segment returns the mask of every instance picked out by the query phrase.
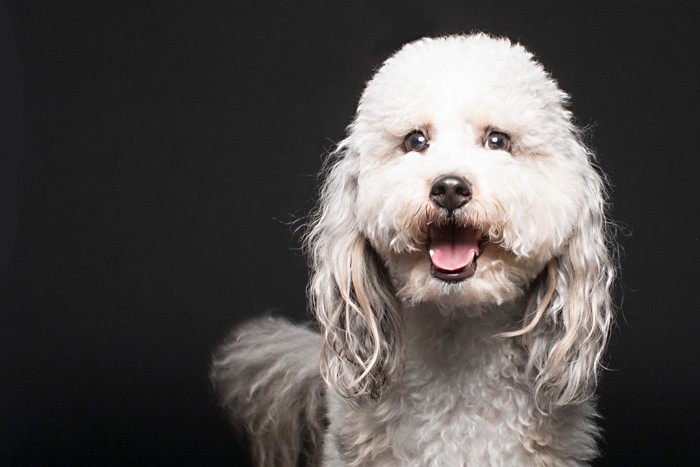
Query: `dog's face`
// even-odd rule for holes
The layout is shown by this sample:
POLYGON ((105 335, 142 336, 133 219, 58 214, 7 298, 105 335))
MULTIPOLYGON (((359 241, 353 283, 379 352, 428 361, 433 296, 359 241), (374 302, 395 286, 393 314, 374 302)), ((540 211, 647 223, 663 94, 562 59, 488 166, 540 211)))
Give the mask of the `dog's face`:
POLYGON ((577 144, 563 102, 567 98, 524 48, 484 36, 472 36, 466 40, 436 39, 410 44, 386 62, 365 89, 349 139, 358 158, 356 212, 359 228, 385 262, 401 299, 413 302, 433 301, 446 305, 498 303, 515 298, 562 248, 585 205, 587 157, 571 148, 577 144))
POLYGON ((385 63, 367 85, 347 136, 328 163, 319 203, 306 242, 313 268, 308 294, 324 335, 323 372, 327 382, 348 399, 378 393, 401 365, 402 322, 406 305, 435 304, 446 313, 461 311, 473 317, 522 295, 523 329, 502 334, 522 339, 537 390, 547 394, 549 403, 562 404, 586 398, 592 387, 612 318, 610 289, 616 271, 609 255, 603 179, 591 164, 591 155, 579 141, 577 131, 565 106, 567 97, 529 52, 507 40, 479 34, 423 40, 407 45, 385 63))

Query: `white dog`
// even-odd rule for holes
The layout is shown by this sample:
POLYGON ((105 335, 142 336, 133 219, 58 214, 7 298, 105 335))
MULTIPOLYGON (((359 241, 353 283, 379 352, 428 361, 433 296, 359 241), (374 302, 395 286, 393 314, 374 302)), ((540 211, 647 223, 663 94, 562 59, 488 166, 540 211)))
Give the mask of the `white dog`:
POLYGON ((313 216, 306 240, 312 271, 308 294, 321 333, 269 317, 239 327, 218 351, 213 363, 213 379, 233 419, 247 430, 258 465, 390 466, 583 465, 597 456, 593 393, 613 313, 610 290, 615 274, 605 209, 604 184, 566 109, 567 96, 527 50, 506 40, 480 34, 420 40, 407 45, 386 61, 366 86, 347 136, 328 160, 318 209, 313 216))

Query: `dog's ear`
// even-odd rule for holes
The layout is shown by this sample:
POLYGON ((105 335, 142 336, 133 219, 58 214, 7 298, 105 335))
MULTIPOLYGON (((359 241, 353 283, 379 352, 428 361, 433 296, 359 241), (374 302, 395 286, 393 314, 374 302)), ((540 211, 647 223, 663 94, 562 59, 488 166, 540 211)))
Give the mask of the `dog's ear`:
POLYGON ((584 188, 582 207, 571 235, 561 254, 549 262, 544 279, 535 289, 529 304, 525 320, 530 323, 519 331, 505 334, 512 336, 520 335, 529 351, 528 370, 534 375, 535 387, 541 405, 549 408, 584 401, 593 393, 613 318, 612 287, 615 277, 614 261, 611 256, 614 246, 609 223, 605 217, 606 200, 605 181, 591 164, 593 155, 580 143, 572 138, 571 149, 573 159, 583 164, 584 188))
POLYGON ((345 398, 359 400, 367 397, 378 398, 381 393, 383 383, 398 369, 401 350, 401 340, 398 302, 384 265, 359 229, 356 214, 357 185, 359 154, 353 148, 352 137, 348 137, 330 156, 322 173, 324 177, 318 207, 312 217, 305 244, 311 263, 312 274, 308 291, 310 302, 321 329, 323 340, 321 363, 322 374, 327 383, 345 398))

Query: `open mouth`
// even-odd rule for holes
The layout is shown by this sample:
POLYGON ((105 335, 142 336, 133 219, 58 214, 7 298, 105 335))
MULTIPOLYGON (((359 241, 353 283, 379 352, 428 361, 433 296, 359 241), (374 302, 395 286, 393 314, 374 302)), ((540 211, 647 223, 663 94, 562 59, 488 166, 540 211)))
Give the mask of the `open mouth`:
POLYGON ((487 241, 487 237, 474 227, 458 225, 454 222, 441 225, 431 225, 429 229, 430 236, 427 245, 431 262, 431 276, 446 282, 455 283, 468 279, 475 274, 477 266, 477 260, 487 241))

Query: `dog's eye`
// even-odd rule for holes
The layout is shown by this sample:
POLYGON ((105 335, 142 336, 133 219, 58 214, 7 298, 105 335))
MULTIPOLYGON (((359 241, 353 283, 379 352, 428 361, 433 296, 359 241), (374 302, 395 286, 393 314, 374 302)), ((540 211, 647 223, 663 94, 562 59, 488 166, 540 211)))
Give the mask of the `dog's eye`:
POLYGON ((404 146, 407 151, 411 152, 413 151, 420 152, 424 150, 429 146, 429 142, 427 136, 423 132, 419 130, 415 130, 407 135, 404 140, 404 146))
POLYGON ((511 141, 509 137, 504 133, 492 130, 487 133, 486 139, 484 144, 487 149, 495 150, 499 150, 510 151, 511 145, 511 141))

